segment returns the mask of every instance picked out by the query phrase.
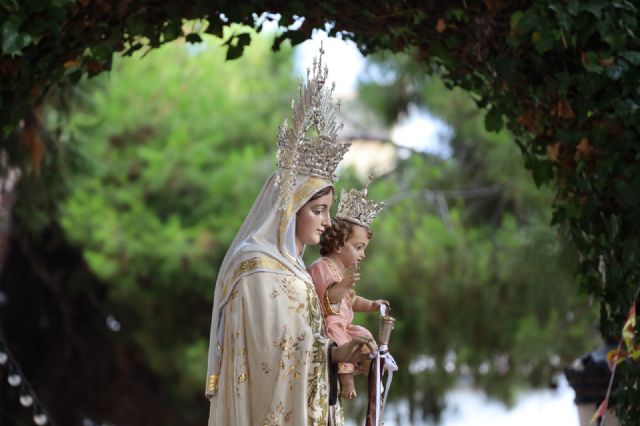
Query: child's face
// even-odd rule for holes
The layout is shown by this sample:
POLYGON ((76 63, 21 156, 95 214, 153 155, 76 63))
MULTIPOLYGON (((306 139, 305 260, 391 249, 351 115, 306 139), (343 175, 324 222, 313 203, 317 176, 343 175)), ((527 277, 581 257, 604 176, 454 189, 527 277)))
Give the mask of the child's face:
POLYGON ((367 229, 358 225, 354 225, 352 235, 347 240, 344 245, 336 250, 336 253, 345 267, 349 267, 355 263, 359 264, 365 257, 365 251, 369 242, 369 238, 367 229))

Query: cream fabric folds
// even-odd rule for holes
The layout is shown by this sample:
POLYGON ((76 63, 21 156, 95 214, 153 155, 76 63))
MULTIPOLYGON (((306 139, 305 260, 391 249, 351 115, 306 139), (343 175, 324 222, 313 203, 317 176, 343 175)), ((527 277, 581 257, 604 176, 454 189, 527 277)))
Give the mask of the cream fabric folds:
POLYGON ((297 256, 295 242, 295 214, 315 193, 332 184, 327 180, 311 176, 298 176, 292 200, 284 211, 274 209, 277 193, 274 174, 267 181, 224 259, 216 283, 210 341, 206 394, 211 399, 209 425, 326 425, 336 420, 330 413, 328 403, 328 364, 327 355, 329 340, 322 335, 322 315, 312 282, 301 259, 297 256))

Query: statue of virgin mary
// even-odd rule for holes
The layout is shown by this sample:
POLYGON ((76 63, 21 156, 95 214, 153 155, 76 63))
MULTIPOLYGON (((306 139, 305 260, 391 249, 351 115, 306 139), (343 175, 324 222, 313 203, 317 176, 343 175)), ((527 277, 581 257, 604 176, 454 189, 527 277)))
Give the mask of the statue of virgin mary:
POLYGON ((367 344, 373 354, 375 343, 359 338, 337 348, 324 334, 322 314, 312 281, 301 258, 305 244, 317 244, 324 229, 330 226, 329 209, 333 200, 333 183, 335 168, 349 147, 337 141, 337 133, 341 126, 336 123, 336 109, 331 100, 333 89, 326 84, 328 70, 322 63, 322 48, 319 60, 314 60, 311 75, 307 74, 306 84, 301 84, 299 101, 292 106, 293 114, 291 127, 285 120, 278 133, 278 169, 266 182, 228 251, 219 270, 214 295, 206 390, 210 403, 209 425, 342 425, 343 420, 339 404, 331 400, 330 371, 336 371, 337 362, 354 362, 369 356, 361 348, 367 344))

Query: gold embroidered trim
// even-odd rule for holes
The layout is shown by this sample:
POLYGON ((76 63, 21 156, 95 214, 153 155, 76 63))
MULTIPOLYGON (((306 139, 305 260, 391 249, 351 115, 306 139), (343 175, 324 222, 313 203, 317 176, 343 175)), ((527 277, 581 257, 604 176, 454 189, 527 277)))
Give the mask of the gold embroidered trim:
POLYGON ((233 284, 241 274, 247 273, 259 268, 268 268, 286 271, 290 270, 279 262, 273 259, 264 257, 255 257, 241 262, 234 272, 231 278, 225 285, 222 292, 222 297, 225 297, 227 293, 229 285, 233 284))
POLYGON ((333 283, 326 289, 324 297, 324 302, 328 315, 336 315, 340 312, 338 307, 338 311, 334 310, 332 305, 330 301, 329 292, 331 288, 336 284, 334 283, 333 283))
POLYGON ((216 391, 218 386, 219 376, 215 374, 211 374, 213 375, 208 376, 207 385, 207 391, 212 393, 213 395, 216 391))
POLYGON ((318 191, 333 184, 330 181, 319 177, 312 176, 307 179, 303 185, 302 185, 295 191, 293 199, 293 205, 296 206, 304 200, 311 197, 313 193, 318 191))
MULTIPOLYGON (((339 302, 339 306, 337 311, 333 309, 331 302, 330 303, 329 290, 337 283, 333 283, 329 285, 325 293, 324 302, 326 310, 329 315, 335 315, 339 313, 342 301, 339 302)), ((326 257, 323 259, 325 259, 329 267, 337 278, 337 280, 342 281, 342 275, 337 271, 337 267, 330 258, 326 257)))

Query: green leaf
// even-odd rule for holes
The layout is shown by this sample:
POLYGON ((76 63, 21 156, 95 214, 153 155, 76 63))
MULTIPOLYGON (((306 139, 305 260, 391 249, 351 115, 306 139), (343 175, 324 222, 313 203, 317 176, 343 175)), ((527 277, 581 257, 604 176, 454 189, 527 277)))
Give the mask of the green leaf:
POLYGON ((530 165, 533 178, 535 183, 537 187, 541 187, 545 184, 549 183, 553 176, 553 169, 551 164, 549 161, 539 160, 534 160, 530 165))
POLYGON ((554 36, 548 31, 539 32, 541 31, 536 31, 532 33, 531 40, 535 48, 538 53, 542 54, 548 51, 554 47, 555 41, 554 36))
POLYGON ((496 132, 500 131, 503 127, 503 123, 502 114, 496 107, 492 107, 488 112, 485 117, 485 126, 486 130, 496 132))
POLYGON ((519 17, 517 25, 518 30, 523 33, 528 33, 541 27, 543 21, 539 15, 529 9, 526 13, 519 17))
POLYGON ((634 65, 639 65, 640 63, 640 52, 636 51, 624 51, 626 52, 621 52, 620 54, 623 58, 629 62, 634 65))
POLYGON ((281 45, 287 37, 286 34, 288 33, 286 32, 279 35, 274 39, 271 49, 274 53, 280 50, 281 45))
POLYGON ((552 214, 552 218, 550 224, 552 226, 559 225, 564 223, 566 219, 566 213, 564 208, 560 207, 559 207, 554 210, 552 214))
POLYGON ((0 6, 1 6, 5 9, 10 12, 14 12, 18 9, 19 5, 17 1, 18 0, 0 0, 0 6))
POLYGON ((516 30, 521 19, 524 15, 524 12, 520 11, 516 11, 511 15, 510 20, 510 27, 512 31, 516 30))
POLYGON ((164 42, 172 41, 178 38, 182 33, 182 24, 180 20, 168 21, 165 28, 162 33, 164 38, 164 42))
POLYGON ((557 81, 558 88, 558 92, 561 94, 566 94, 572 82, 572 77, 568 72, 564 71, 559 73, 558 72, 555 76, 557 81))
POLYGON ((215 36, 219 38, 223 38, 223 34, 224 24, 222 21, 216 19, 210 22, 209 25, 205 31, 206 32, 215 36))
POLYGON ((250 44, 251 40, 251 35, 248 33, 232 34, 223 44, 227 46, 226 60, 231 60, 239 58, 244 53, 244 48, 250 44))
POLYGON ((139 42, 136 42, 127 49, 123 54, 123 56, 129 56, 133 54, 135 52, 143 47, 143 44, 139 42))
POLYGON ((250 34, 245 32, 246 33, 241 33, 235 36, 237 40, 237 45, 243 47, 250 45, 251 41, 251 36, 250 34))
POLYGON ((14 130, 15 129, 15 125, 11 124, 7 124, 3 126, 3 133, 5 137, 9 136, 14 130))
POLYGON ((586 70, 590 72, 598 73, 602 73, 604 71, 604 67, 598 63, 599 59, 597 54, 593 52, 585 52, 583 58, 583 65, 586 70))
POLYGON ((19 29, 22 23, 21 17, 17 14, 13 14, 6 20, 2 26, 1 34, 2 36, 2 53, 13 56, 22 54, 21 50, 31 43, 32 39, 30 35, 26 33, 20 33, 19 29))
POLYGON ((602 9, 604 8, 605 2, 601 0, 596 0, 594 1, 590 1, 584 5, 582 6, 582 10, 586 11, 592 14, 599 20, 602 16, 602 9))
POLYGON ((195 44, 196 43, 201 43, 202 41, 202 39, 199 34, 195 33, 190 33, 185 36, 187 42, 195 44))
POLYGON ((242 56, 244 49, 244 47, 239 45, 233 45, 229 44, 227 49, 226 58, 227 61, 236 59, 242 56))
POLYGON ((574 16, 578 14, 580 6, 580 1, 578 0, 570 0, 567 5, 567 10, 569 14, 574 15, 574 16))
POLYGON ((445 15, 447 19, 454 19, 460 21, 465 21, 469 20, 463 9, 455 8, 457 9, 452 9, 447 11, 445 15))
POLYGON ((304 32, 300 31, 292 31, 290 32, 289 33, 289 37, 288 37, 291 42, 292 46, 295 46, 307 40, 307 36, 304 32))
POLYGON ((613 80, 617 80, 621 78, 628 69, 630 67, 624 62, 618 62, 606 67, 605 74, 613 80))

